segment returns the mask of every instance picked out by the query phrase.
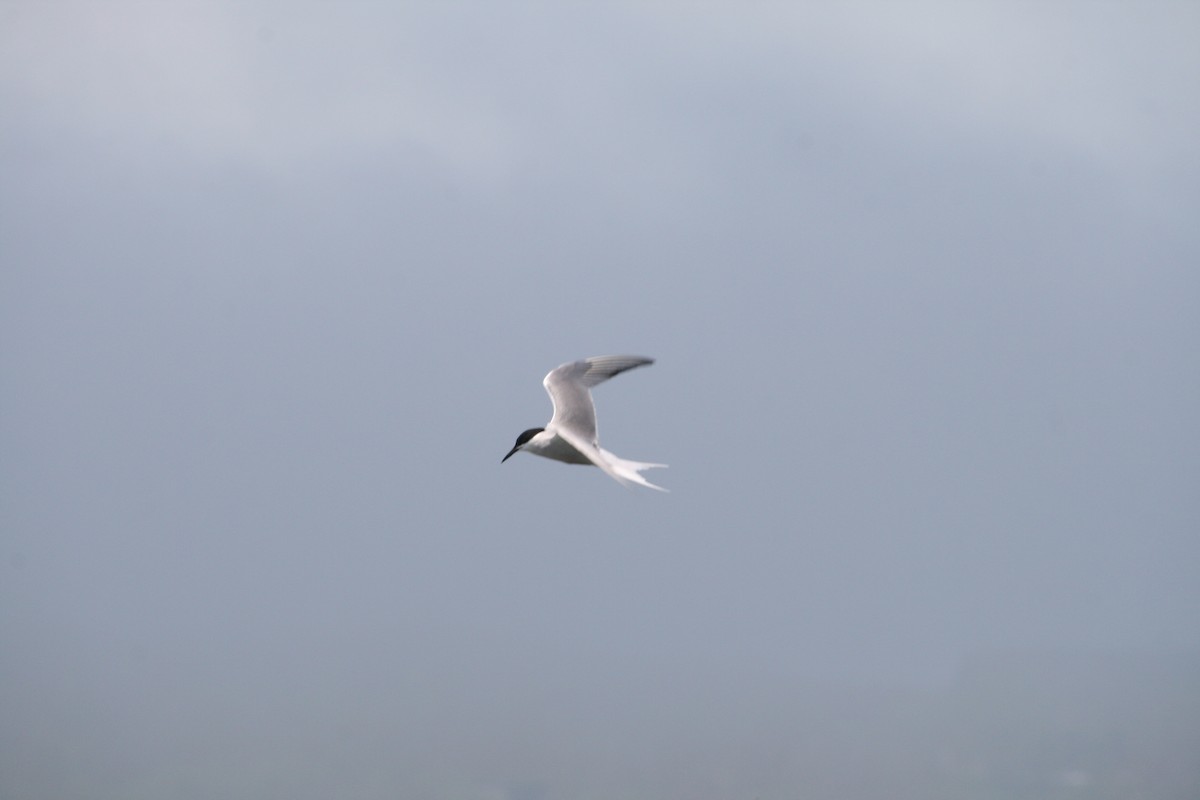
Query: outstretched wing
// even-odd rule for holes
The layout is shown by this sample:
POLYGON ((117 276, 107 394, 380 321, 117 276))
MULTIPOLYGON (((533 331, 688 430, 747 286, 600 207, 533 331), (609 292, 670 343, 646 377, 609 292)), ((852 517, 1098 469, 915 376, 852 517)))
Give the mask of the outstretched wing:
POLYGON ((554 406, 554 413, 548 427, 569 431, 572 435, 589 443, 595 444, 597 436, 595 408, 590 393, 590 388, 620 373, 640 366, 652 364, 654 359, 637 356, 597 356, 561 365, 548 373, 543 382, 554 406))

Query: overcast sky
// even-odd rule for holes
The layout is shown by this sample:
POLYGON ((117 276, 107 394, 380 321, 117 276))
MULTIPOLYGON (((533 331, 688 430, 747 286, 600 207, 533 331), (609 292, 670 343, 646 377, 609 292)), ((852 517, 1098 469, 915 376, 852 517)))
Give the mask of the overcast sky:
POLYGON ((1200 645, 1200 7, 1193 3, 304 3, 8 2, 0 5, 0 793, 7 797, 553 798, 794 796, 796 776, 770 754, 804 747, 790 722, 805 687, 927 690, 950 685, 966 659, 1004 651, 1188 653, 1200 645), (623 457, 671 464, 649 476, 672 493, 625 489, 598 471, 521 455, 499 464, 519 432, 550 419, 541 377, 561 362, 614 352, 658 359, 596 389, 602 445, 623 457))

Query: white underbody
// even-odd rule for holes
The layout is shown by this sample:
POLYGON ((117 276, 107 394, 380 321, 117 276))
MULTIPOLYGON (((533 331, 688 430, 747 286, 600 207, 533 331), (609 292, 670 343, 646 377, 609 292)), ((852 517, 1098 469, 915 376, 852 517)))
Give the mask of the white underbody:
POLYGON ((593 462, 578 449, 552 431, 543 431, 534 436, 521 448, 533 454, 570 464, 593 465, 593 462))
POLYGON ((662 491, 668 491, 649 482, 639 474, 641 470, 667 466, 662 464, 639 462, 623 459, 599 447, 598 443, 581 440, 569 431, 560 432, 551 428, 538 433, 525 443, 521 449, 536 455, 571 464, 595 465, 622 484, 634 483, 662 491))

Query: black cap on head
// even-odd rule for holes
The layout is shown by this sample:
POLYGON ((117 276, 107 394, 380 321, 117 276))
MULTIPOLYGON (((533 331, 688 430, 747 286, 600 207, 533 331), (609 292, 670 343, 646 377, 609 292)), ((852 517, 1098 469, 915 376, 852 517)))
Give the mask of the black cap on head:
POLYGON ((544 428, 539 427, 524 430, 517 438, 514 446, 502 460, 502 463, 518 451, 525 444, 536 435, 544 431, 544 428))

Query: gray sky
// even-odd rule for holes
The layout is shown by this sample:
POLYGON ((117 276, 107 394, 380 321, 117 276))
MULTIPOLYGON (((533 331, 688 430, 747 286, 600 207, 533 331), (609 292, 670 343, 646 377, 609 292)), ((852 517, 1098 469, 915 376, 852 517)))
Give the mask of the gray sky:
POLYGON ((857 705, 805 706, 831 686, 861 692, 940 691, 978 654, 1011 651, 1185 653, 1200 649, 1200 268, 1200 13, 1194 3, 608 4, 161 3, 0 3, 0 795, 14 797, 395 797, 545 800, 561 797, 786 797, 804 782, 805 716, 844 721, 857 705), (652 476, 672 493, 627 491, 599 472, 524 456, 499 464, 518 432, 550 418, 541 376, 561 362, 604 353, 647 354, 659 361, 596 390, 603 445, 623 457, 671 464, 652 476))

